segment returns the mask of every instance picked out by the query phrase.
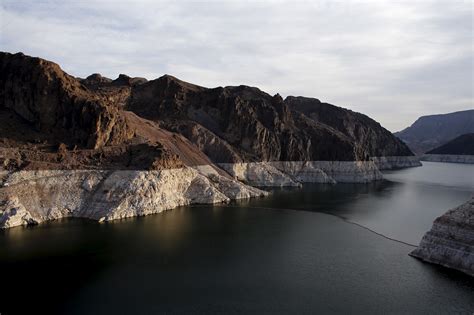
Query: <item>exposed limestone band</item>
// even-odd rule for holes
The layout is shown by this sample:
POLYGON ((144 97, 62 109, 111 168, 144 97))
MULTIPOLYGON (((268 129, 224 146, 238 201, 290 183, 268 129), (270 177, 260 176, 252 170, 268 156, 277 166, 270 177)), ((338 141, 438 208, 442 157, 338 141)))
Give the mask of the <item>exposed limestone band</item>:
POLYGON ((422 166, 422 165, 418 156, 384 156, 382 157, 371 157, 370 160, 373 161, 380 170, 385 170, 398 169, 412 167, 422 166))
POLYGON ((474 164, 474 155, 459 155, 437 154, 426 154, 421 157, 422 162, 423 161, 438 162, 453 163, 474 164))
POLYGON ((422 166, 417 156, 391 156, 389 157, 374 157, 369 161, 285 161, 263 162, 235 163, 219 163, 218 166, 225 170, 235 178, 239 180, 255 186, 298 186, 302 183, 366 183, 384 178, 379 170, 403 168, 407 167, 422 166))
POLYGON ((459 270, 474 277, 474 198, 464 204, 449 211, 435 220, 431 230, 426 233, 422 239, 418 248, 409 254, 428 262, 459 270))
POLYGON ((268 193, 224 176, 213 174, 205 176, 195 169, 189 168, 155 171, 22 171, 11 174, 5 181, 0 191, 0 228, 7 228, 19 225, 33 224, 65 217, 81 217, 104 221, 157 213, 180 206, 192 204, 207 204, 225 202, 235 199, 263 196, 268 193))
POLYGON ((255 186, 298 186, 302 183, 329 183, 333 184, 338 182, 353 183, 364 183, 382 179, 382 174, 372 161, 309 161, 305 162, 299 161, 293 161, 291 162, 262 162, 240 163, 220 163, 219 166, 225 170, 235 178, 239 180, 255 186))
POLYGON ((214 165, 205 165, 157 171, 101 170, 50 170, 7 172, 0 173, 0 228, 39 223, 44 221, 67 217, 81 217, 104 221, 157 213, 180 206, 192 204, 209 204, 267 195, 269 193, 250 186, 299 186, 303 183, 364 183, 382 179, 382 175, 374 161, 293 161, 291 162, 258 162, 252 163, 218 164, 228 175, 214 165))

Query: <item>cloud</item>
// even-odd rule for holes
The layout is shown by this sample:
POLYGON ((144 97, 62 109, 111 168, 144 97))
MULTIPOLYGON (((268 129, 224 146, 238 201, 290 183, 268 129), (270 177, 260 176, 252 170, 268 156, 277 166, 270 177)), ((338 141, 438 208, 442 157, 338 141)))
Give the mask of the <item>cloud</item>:
POLYGON ((203 86, 234 85, 240 84, 255 85, 272 94, 311 96, 367 114, 392 131, 404 128, 422 115, 473 108, 473 10, 471 1, 313 1, 91 1, 61 1, 3 0, 0 7, 0 44, 3 50, 12 52, 21 51, 58 62, 69 74, 83 77, 96 71, 113 78, 121 73, 153 79, 167 73, 203 86))

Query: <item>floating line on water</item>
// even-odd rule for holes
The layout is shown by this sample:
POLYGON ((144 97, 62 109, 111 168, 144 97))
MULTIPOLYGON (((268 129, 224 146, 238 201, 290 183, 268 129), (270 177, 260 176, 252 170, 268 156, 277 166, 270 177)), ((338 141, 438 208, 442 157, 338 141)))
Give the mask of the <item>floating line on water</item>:
MULTIPOLYGON (((331 213, 319 211, 311 211, 313 212, 320 213, 332 216, 337 218, 345 222, 346 223, 354 225, 364 229, 372 233, 391 241, 406 245, 412 247, 418 247, 418 246, 410 243, 395 239, 383 234, 373 230, 370 228, 355 222, 351 221, 348 219, 342 216, 331 213)), ((280 208, 263 207, 247 206, 243 206, 243 207, 253 209, 274 210, 278 210, 301 211, 307 211, 309 210, 302 209, 280 208)), ((224 205, 221 207, 236 208, 241 208, 241 206, 224 205)))
POLYGON ((388 240, 400 243, 408 246, 415 247, 415 248, 419 246, 410 243, 395 239, 383 234, 373 230, 367 227, 355 222, 351 221, 344 217, 329 213, 325 212, 320 212, 326 214, 331 215, 340 219, 347 223, 357 226, 371 232, 388 240))

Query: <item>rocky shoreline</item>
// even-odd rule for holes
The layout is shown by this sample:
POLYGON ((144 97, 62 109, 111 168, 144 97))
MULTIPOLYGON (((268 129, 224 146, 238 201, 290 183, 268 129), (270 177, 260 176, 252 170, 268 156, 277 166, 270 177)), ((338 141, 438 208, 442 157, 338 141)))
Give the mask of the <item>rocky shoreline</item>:
POLYGON ((379 170, 390 170, 422 166, 422 165, 418 156, 383 156, 381 157, 372 157, 371 159, 375 164, 379 170))
POLYGON ((298 186, 304 183, 321 183, 334 184, 339 182, 344 183, 365 183, 382 179, 382 175, 374 163, 370 161, 289 161, 286 162, 277 161, 273 162, 232 163, 220 163, 219 166, 225 170, 232 176, 240 181, 242 181, 254 186, 298 186))
POLYGON ((409 254, 426 262, 427 262, 458 270, 474 277, 474 197, 471 200, 455 208, 450 210, 435 220, 431 229, 425 234, 420 243, 419 247, 409 254))
POLYGON ((80 217, 101 221, 107 221, 129 217, 148 215, 190 204, 211 204, 249 198, 265 196, 269 193, 252 186, 268 187, 275 186, 300 186, 304 183, 365 183, 383 179, 382 174, 373 161, 320 161, 298 162, 267 162, 219 164, 224 173, 213 165, 206 165, 150 171, 137 170, 25 170, 12 172, 2 171, 0 178, 0 228, 8 228, 21 225, 29 225, 66 217, 80 217))
POLYGON ((455 163, 470 164, 474 164, 474 155, 463 155, 441 154, 426 154, 419 158, 423 161, 434 162, 455 163))
POLYGON ((256 186, 300 186, 304 183, 365 183, 382 179, 381 169, 387 169, 416 166, 420 163, 407 146, 376 121, 363 114, 307 97, 271 95, 257 88, 244 85, 209 88, 186 82, 167 74, 150 81, 139 77, 133 78, 123 74, 113 81, 96 73, 84 78, 77 78, 63 71, 59 65, 47 60, 18 53, 0 52, 0 228, 32 224, 64 217, 81 217, 104 221, 161 212, 178 206, 198 203, 208 204, 267 195, 256 186))
POLYGON ((237 199, 265 196, 267 192, 244 184, 240 182, 216 173, 206 175, 195 169, 186 167, 177 169, 170 169, 158 171, 101 171, 89 170, 71 171, 65 170, 23 171, 13 173, 4 182, 0 192, 2 203, 0 207, 0 228, 7 228, 20 225, 29 225, 66 217, 76 217, 87 218, 100 221, 107 221, 129 217, 140 216, 157 213, 180 206, 192 204, 208 204, 224 202, 237 199))

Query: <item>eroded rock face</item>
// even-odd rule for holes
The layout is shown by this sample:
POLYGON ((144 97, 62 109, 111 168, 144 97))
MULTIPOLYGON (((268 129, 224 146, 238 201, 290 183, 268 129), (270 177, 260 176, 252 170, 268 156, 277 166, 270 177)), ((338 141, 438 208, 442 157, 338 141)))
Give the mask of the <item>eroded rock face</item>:
POLYGON ((369 161, 276 161, 274 162, 227 163, 219 163, 218 165, 224 169, 235 178, 251 185, 258 186, 300 186, 304 183, 324 183, 328 184, 343 183, 365 183, 382 179, 383 177, 379 170, 373 162, 369 161))
POLYGON ((411 151, 399 140, 373 120, 366 116, 327 104, 322 104, 317 99, 295 98, 288 97, 285 101, 278 95, 272 96, 256 88, 243 86, 208 89, 190 84, 169 76, 165 76, 134 88, 127 109, 150 120, 160 121, 165 128, 182 134, 206 152, 213 162, 220 163, 252 162, 269 161, 306 161, 321 160, 332 161, 369 160, 369 157, 389 155, 406 156, 412 155, 411 151), (304 99, 306 108, 299 106, 304 99), (212 145, 219 146, 220 150, 215 150, 212 145))
POLYGON ((22 171, 12 173, 5 181, 0 189, 1 200, 5 200, 0 206, 0 228, 8 228, 13 226, 34 224, 65 217, 79 217, 88 218, 100 221, 105 221, 157 213, 183 205, 196 204, 208 204, 226 202, 237 199, 265 196, 266 192, 214 172, 210 174, 191 168, 181 168, 156 171, 102 171, 82 170, 78 171, 60 170, 22 171))
POLYGON ((132 87, 145 83, 145 79, 122 76, 113 81, 98 74, 94 74, 83 80, 72 77, 62 71, 58 65, 48 61, 19 54, 0 53, 0 165, 7 169, 136 169, 151 170, 180 167, 184 165, 205 164, 211 163, 209 158, 183 136, 162 129, 157 123, 149 121, 123 109, 129 99, 132 87))
POLYGON ((167 128, 180 134, 187 138, 205 154, 213 159, 213 161, 227 161, 230 163, 234 163, 243 162, 243 158, 240 152, 227 142, 226 141, 198 123, 191 121, 187 121, 183 122, 179 122, 169 123, 165 125, 167 128))
POLYGON ((254 186, 273 186, 277 187, 290 186, 300 186, 301 184, 297 181, 293 179, 287 174, 280 171, 270 162, 253 162, 249 163, 219 163, 218 165, 229 173, 236 179, 254 186))
POLYGON ((459 270, 474 277, 474 198, 460 206, 450 210, 435 220, 431 229, 424 236, 420 243, 419 247, 409 254, 430 263, 438 264, 450 268, 459 270))
POLYGON ((275 161, 369 161, 370 157, 391 155, 406 156, 412 154, 403 144, 377 123, 366 116, 311 99, 289 97, 284 101, 279 94, 272 96, 254 87, 240 86, 209 89, 181 81, 169 75, 150 81, 140 78, 131 78, 122 74, 115 81, 94 73, 85 79, 75 78, 62 71, 58 65, 48 61, 19 54, 0 53, 0 130, 4 137, 0 146, 13 150, 5 163, 21 169, 34 162, 33 168, 75 168, 107 168, 111 166, 128 169, 131 163, 126 157, 119 158, 117 153, 132 154, 139 146, 145 146, 151 157, 149 163, 143 163, 145 169, 155 169, 161 167, 178 167, 179 162, 189 166, 213 163, 229 163, 275 161), (61 145, 63 149, 55 156, 49 153, 61 145))
POLYGON ((303 183, 307 182, 316 183, 365 183, 383 179, 383 177, 379 170, 373 162, 369 161, 301 161, 299 162, 276 162, 272 164, 279 170, 288 174, 293 178, 303 183))
POLYGON ((380 156, 376 157, 371 157, 370 160, 373 161, 379 170, 389 170, 406 168, 422 166, 419 157, 413 156, 380 156))
POLYGON ((292 110, 300 112, 312 120, 332 127, 351 139, 355 145, 355 150, 358 157, 400 156, 409 156, 413 155, 409 148, 400 140, 392 135, 392 133, 384 128, 377 122, 365 115, 349 110, 319 101, 318 99, 313 98, 288 96, 285 100, 285 104, 292 110))
POLYGON ((32 225, 38 223, 31 215, 19 201, 17 197, 10 197, 10 198, 3 200, 3 204, 0 204, 0 228, 10 228, 15 226, 24 225, 32 225))
POLYGON ((12 226, 33 224, 65 217, 81 217, 104 221, 151 214, 189 204, 211 204, 268 195, 265 191, 247 185, 260 186, 300 186, 304 183, 325 183, 334 184, 338 182, 367 182, 382 179, 381 173, 372 161, 317 161, 299 162, 293 161, 277 162, 222 163, 217 166, 212 164, 174 169, 165 169, 154 171, 128 170, 27 170, 8 172, 2 175, 2 186, 0 190, 0 200, 8 200, 0 205, 0 228, 7 228, 12 226))
POLYGON ((122 114, 105 97, 92 93, 81 84, 78 80, 62 71, 57 64, 38 58, 34 58, 20 54, 0 53, 0 109, 9 109, 31 124, 39 131, 46 134, 57 141, 84 146, 90 148, 97 148, 109 144, 117 144, 132 137, 133 132, 129 129, 122 114))

